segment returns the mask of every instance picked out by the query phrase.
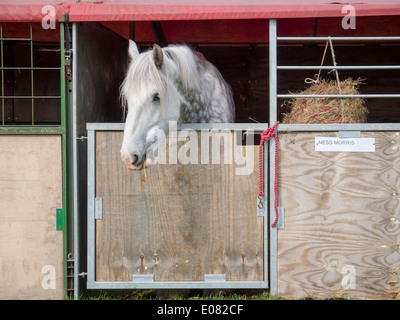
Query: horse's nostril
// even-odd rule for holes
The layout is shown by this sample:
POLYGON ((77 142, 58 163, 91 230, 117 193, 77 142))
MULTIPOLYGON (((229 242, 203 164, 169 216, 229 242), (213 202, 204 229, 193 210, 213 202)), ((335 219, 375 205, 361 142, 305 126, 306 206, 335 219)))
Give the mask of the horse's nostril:
POLYGON ((135 165, 139 162, 139 156, 137 154, 133 154, 132 157, 132 164, 135 165))

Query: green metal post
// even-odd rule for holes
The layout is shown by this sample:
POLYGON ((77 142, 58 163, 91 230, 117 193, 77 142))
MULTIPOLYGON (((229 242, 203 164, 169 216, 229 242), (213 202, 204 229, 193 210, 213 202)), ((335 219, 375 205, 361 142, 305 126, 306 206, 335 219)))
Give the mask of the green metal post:
POLYGON ((65 69, 65 60, 64 53, 65 55, 64 34, 64 23, 60 22, 60 50, 61 62, 60 79, 61 87, 60 85, 61 93, 61 108, 62 148, 62 198, 63 208, 65 213, 63 219, 63 225, 65 226, 63 232, 63 254, 64 262, 63 260, 64 286, 64 297, 67 298, 67 232, 66 228, 67 224, 66 218, 68 210, 67 193, 67 137, 66 96, 65 69))

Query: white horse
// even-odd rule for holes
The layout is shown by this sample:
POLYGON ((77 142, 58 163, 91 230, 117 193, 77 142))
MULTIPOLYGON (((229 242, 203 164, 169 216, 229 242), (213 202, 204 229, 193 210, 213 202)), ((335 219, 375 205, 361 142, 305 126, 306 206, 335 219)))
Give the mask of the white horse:
POLYGON ((130 40, 129 47, 130 64, 124 81, 121 86, 121 94, 127 114, 121 151, 121 156, 127 167, 133 170, 140 170, 151 165, 152 159, 148 152, 150 147, 155 152, 158 138, 168 136, 169 121, 199 123, 223 123, 234 122, 235 107, 230 87, 224 80, 218 70, 200 54, 193 51, 185 45, 172 45, 161 49, 158 45, 154 45, 153 49, 140 54, 136 44, 130 40))

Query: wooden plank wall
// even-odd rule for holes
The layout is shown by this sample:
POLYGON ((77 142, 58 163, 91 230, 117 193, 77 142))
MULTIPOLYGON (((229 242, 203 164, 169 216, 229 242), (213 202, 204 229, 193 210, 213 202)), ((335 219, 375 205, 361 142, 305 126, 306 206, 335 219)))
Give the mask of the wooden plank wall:
POLYGON ((62 208, 61 142, 60 136, 16 136, 0 135, 0 282, 0 299, 64 299, 63 274, 63 232, 56 230, 56 208, 62 208), (56 287, 46 287, 52 278, 56 287), (44 280, 45 286, 41 285, 44 280))
POLYGON ((314 136, 337 136, 337 133, 280 133, 279 138, 279 205, 285 207, 285 228, 278 231, 278 292, 289 297, 303 297, 308 295, 322 297, 336 296, 361 297, 372 299, 399 299, 400 283, 400 134, 396 132, 363 132, 361 137, 371 137, 376 139, 376 151, 372 153, 348 153, 314 152, 314 136), (355 288, 345 290, 347 281, 348 265, 355 267, 355 288))
MULTIPOLYGON (((226 274, 227 280, 263 281, 263 217, 257 217, 258 169, 258 146, 241 147, 254 156, 254 170, 248 175, 235 175, 235 168, 244 167, 238 164, 212 164, 208 165, 188 164, 158 164, 139 172, 129 171, 120 159, 120 150, 123 132, 100 132, 96 132, 96 196, 103 199, 103 220, 96 220, 96 281, 131 281, 134 274, 154 274, 156 281, 204 281, 204 274, 226 274)), ((169 146, 180 148, 186 143, 186 139, 169 138, 169 146)), ((236 135, 229 133, 229 139, 236 135)))

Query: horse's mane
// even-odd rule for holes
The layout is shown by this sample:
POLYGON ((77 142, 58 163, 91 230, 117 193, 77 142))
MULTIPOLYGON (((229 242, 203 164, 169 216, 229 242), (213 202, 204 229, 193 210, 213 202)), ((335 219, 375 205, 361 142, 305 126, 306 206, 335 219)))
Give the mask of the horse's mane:
MULTIPOLYGON (((143 87, 150 83, 155 87, 154 89, 162 95, 164 95, 166 90, 166 82, 164 77, 154 64, 152 50, 149 50, 137 56, 136 59, 131 62, 124 80, 121 86, 121 100, 125 115, 126 113, 127 98, 140 99, 142 95, 148 91, 143 87)), ((171 45, 163 49, 164 57, 164 63, 171 65, 171 62, 166 61, 165 57, 172 59, 175 63, 174 65, 178 68, 177 72, 180 74, 181 80, 181 84, 186 91, 189 87, 199 86, 201 77, 199 73, 198 64, 203 58, 195 53, 192 49, 185 45, 171 45)))
POLYGON ((200 60, 204 60, 204 57, 201 57, 190 48, 186 45, 171 45, 164 49, 165 54, 171 58, 174 61, 178 68, 184 88, 187 89, 192 86, 197 87, 201 81, 201 77, 199 71, 199 66, 200 60))

